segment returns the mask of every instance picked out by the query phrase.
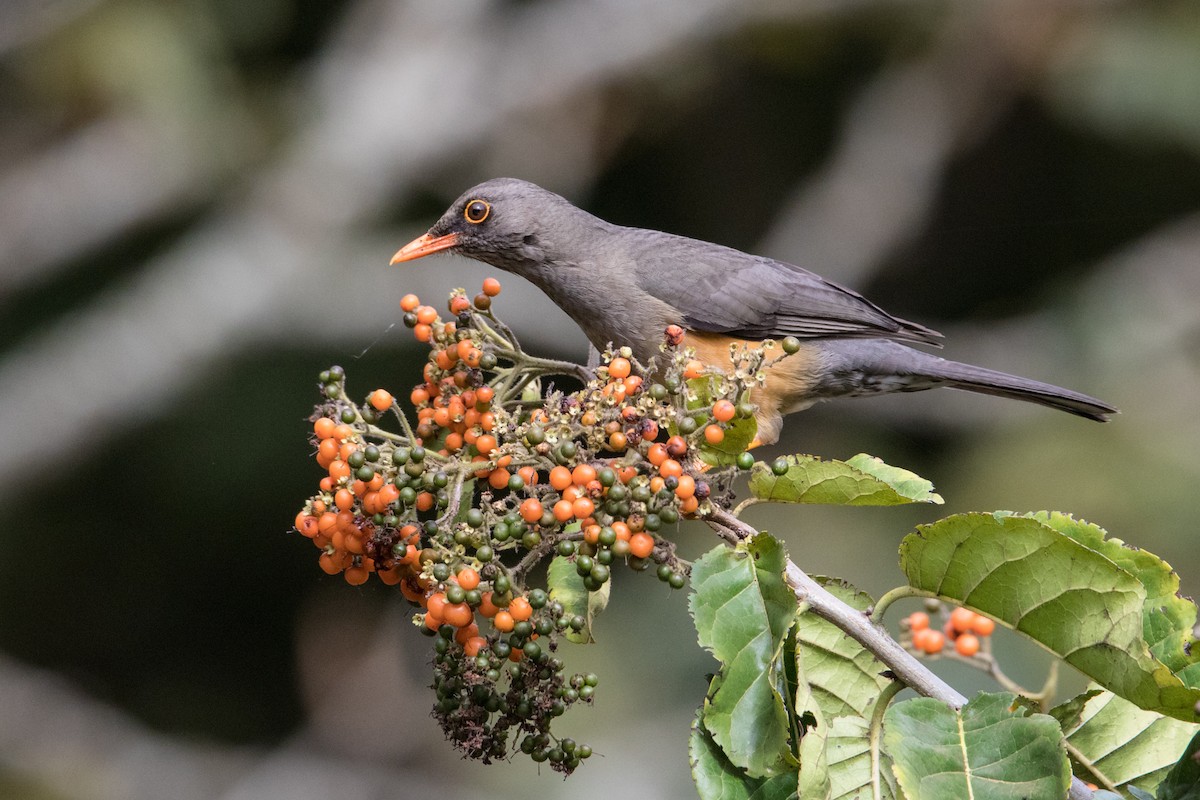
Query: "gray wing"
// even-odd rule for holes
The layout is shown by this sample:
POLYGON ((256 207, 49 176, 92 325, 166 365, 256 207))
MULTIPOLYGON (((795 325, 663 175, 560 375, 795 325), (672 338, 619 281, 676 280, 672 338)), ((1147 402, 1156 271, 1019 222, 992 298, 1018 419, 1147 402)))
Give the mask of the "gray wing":
POLYGON ((803 268, 709 243, 653 231, 640 231, 632 237, 639 287, 683 312, 685 323, 693 329, 752 339, 792 336, 800 338, 842 337, 881 338, 935 344, 942 335, 921 325, 892 316, 856 292, 829 281, 803 268))

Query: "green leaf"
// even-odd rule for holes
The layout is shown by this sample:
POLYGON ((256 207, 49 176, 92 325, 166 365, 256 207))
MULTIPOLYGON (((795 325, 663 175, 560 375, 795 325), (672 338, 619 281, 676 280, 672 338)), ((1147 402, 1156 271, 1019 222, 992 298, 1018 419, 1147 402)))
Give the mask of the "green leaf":
POLYGON ((1153 656, 1163 663, 1187 685, 1200 688, 1200 651, 1194 632, 1197 619, 1197 607, 1191 600, 1179 595, 1179 577, 1165 561, 1148 551, 1131 548, 1118 539, 1106 537, 1106 532, 1100 527, 1057 512, 1040 512, 1029 516, 1044 523, 1092 550, 1102 554, 1131 574, 1141 582, 1146 592, 1143 614, 1143 636, 1153 656))
POLYGON ((693 779, 701 800, 793 800, 797 797, 796 786, 796 773, 788 771, 769 778, 751 778, 741 769, 732 764, 704 727, 698 714, 692 725, 689 740, 689 757, 693 779))
POLYGON ((1154 658, 1143 638, 1143 613, 1148 593, 1139 579, 1106 556, 1036 518, 999 513, 956 515, 919 528, 901 543, 901 566, 912 586, 978 610, 1029 636, 1105 687, 1141 707, 1188 721, 1195 720, 1195 704, 1200 698, 1200 690, 1189 687, 1166 666, 1154 658))
MULTIPOLYGON (((809 611, 803 611, 796 620, 797 650, 800 669, 805 685, 800 688, 828 721, 848 714, 866 718, 871 714, 876 698, 891 681, 882 674, 887 668, 859 644, 834 625, 809 611)), ((837 598, 859 611, 864 611, 874 603, 870 596, 839 580, 820 578, 819 582, 837 598)), ((798 698, 797 709, 803 711, 812 707, 809 701, 798 698)))
MULTIPOLYGON (((712 445, 702 439, 698 450, 701 460, 711 466, 727 466, 735 464, 738 456, 753 442, 757 434, 757 421, 752 417, 735 418, 724 426, 725 435, 720 444, 712 445)), ((688 410, 699 412, 693 415, 699 425, 707 425, 714 396, 720 396, 725 379, 716 374, 687 381, 688 397, 686 404, 688 410)), ((677 428, 672 423, 671 428, 672 433, 678 433, 677 428)))
POLYGON ((958 713, 937 699, 921 698, 893 704, 885 714, 884 745, 894 760, 893 768, 907 800, 1061 800, 1066 796, 1071 776, 1057 723, 1050 716, 1013 711, 1013 693, 979 694, 958 713))
POLYGON ((1200 734, 1197 734, 1191 741, 1181 757, 1158 788, 1157 800, 1200 800, 1200 734))
MULTIPOLYGON (((799 787, 801 800, 868 797, 872 795, 872 767, 870 755, 869 720, 879 695, 891 681, 882 674, 887 668, 860 645, 831 623, 803 607, 795 622, 797 675, 796 711, 814 720, 801 741, 799 787)), ((870 596, 837 579, 817 578, 836 598, 862 612, 874 603, 870 596)), ((890 757, 882 753, 880 760, 882 797, 889 800, 898 796, 893 785, 890 757)))
POLYGON ((710 650, 721 664, 720 673, 713 678, 702 714, 703 724, 730 761, 754 777, 767 777, 795 769, 795 759, 787 704, 781 690, 787 685, 780 656, 797 609, 795 596, 782 579, 786 556, 780 543, 764 533, 734 548, 718 546, 693 564, 690 605, 701 645, 710 650))
POLYGON ((594 642, 592 628, 594 620, 607 606, 611 588, 611 580, 605 582, 598 591, 591 592, 584 586, 583 577, 578 574, 574 562, 561 556, 555 556, 548 567, 547 584, 551 600, 562 603, 566 616, 582 616, 586 625, 579 631, 568 628, 565 634, 569 640, 576 643, 585 644, 594 642))
POLYGON ((932 484, 909 471, 887 465, 877 458, 864 454, 859 454, 845 462, 836 460, 824 461, 815 456, 795 455, 787 457, 789 466, 785 475, 777 476, 766 464, 756 463, 750 481, 750 490, 754 497, 766 501, 779 502, 862 506, 897 505, 917 502, 942 503, 942 498, 932 491, 932 484))
MULTIPOLYGON (((1069 724, 1063 726, 1063 731, 1072 747, 1115 785, 1126 788, 1130 783, 1146 790, 1153 790, 1163 778, 1200 727, 1150 711, 1143 710, 1109 692, 1089 692, 1054 709, 1050 713, 1061 721, 1065 718, 1069 724)), ((1085 780, 1093 780, 1085 768, 1077 772, 1085 780)))

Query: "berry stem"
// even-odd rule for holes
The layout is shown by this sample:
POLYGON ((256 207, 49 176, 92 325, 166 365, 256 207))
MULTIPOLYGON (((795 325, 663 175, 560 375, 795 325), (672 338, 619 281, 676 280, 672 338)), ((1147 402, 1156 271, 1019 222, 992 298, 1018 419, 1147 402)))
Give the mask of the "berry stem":
POLYGON ((907 585, 901 585, 888 591, 877 600, 870 612, 870 620, 877 624, 881 624, 887 610, 897 600, 910 597, 937 597, 934 593, 923 591, 907 585))

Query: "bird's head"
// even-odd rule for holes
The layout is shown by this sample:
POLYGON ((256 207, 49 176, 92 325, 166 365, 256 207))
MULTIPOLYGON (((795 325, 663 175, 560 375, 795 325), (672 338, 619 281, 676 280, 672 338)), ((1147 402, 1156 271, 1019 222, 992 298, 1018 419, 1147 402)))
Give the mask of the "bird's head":
POLYGON ((427 232, 403 247, 392 257, 391 264, 409 261, 438 252, 454 252, 519 274, 547 259, 547 230, 561 230, 571 217, 584 213, 559 196, 528 182, 510 178, 497 178, 477 185, 462 194, 427 232))

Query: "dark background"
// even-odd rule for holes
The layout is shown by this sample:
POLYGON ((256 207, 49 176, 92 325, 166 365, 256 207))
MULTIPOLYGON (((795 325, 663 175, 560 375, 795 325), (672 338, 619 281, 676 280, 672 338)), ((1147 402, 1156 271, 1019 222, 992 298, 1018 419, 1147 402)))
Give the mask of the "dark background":
MULTIPOLYGON (((876 594, 899 582, 895 547, 913 526, 959 510, 1069 510, 1172 562, 1189 593, 1200 587, 1196 399, 1200 379, 1200 15, 1194 2, 781 2, 736 0, 425 2, 276 0, 14 0, 0 7, 0 494, 0 796, 16 798, 405 798, 450 791, 459 796, 690 797, 684 734, 713 662, 696 646, 684 599, 650 577, 620 574, 595 647, 573 649, 571 665, 601 674, 599 702, 562 725, 601 754, 567 783, 525 761, 487 768, 457 760, 428 717, 426 642, 408 628, 405 604, 381 586, 351 588, 317 570, 315 550, 288 527, 320 476, 306 440, 317 371, 340 362, 358 394, 380 385, 406 396, 424 357, 399 323, 398 298, 411 290, 436 303, 453 286, 475 287, 493 270, 453 257, 388 268, 387 259, 469 185, 500 174, 532 179, 610 220, 700 237, 803 264, 947 335, 946 355, 1076 387, 1118 405, 1124 413, 1107 427, 1002 400, 944 391, 830 405, 791 418, 776 452, 873 453, 934 480, 946 508, 752 510, 750 520, 786 538, 793 557, 812 573, 839 575, 876 594)), ((506 275, 498 309, 536 353, 582 359, 587 345, 569 320, 520 279, 506 275)), ((1045 659, 1009 637, 1011 672, 1037 683, 1045 659)), ((712 547, 711 533, 696 525, 679 533, 692 554, 712 547)), ((965 690, 988 686, 976 674, 946 670, 965 690)))

